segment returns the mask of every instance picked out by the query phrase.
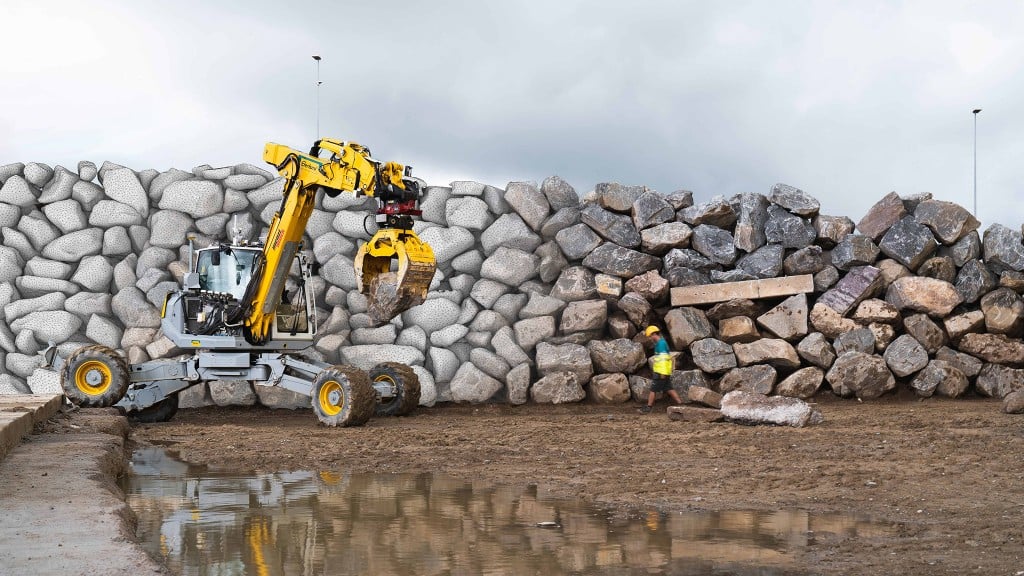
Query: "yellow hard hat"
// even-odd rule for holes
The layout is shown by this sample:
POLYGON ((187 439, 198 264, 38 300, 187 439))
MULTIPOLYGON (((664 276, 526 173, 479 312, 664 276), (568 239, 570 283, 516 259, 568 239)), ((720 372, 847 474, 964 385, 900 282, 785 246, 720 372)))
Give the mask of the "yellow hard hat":
POLYGON ((656 326, 650 326, 644 331, 645 336, 649 337, 656 333, 660 332, 659 328, 656 326))

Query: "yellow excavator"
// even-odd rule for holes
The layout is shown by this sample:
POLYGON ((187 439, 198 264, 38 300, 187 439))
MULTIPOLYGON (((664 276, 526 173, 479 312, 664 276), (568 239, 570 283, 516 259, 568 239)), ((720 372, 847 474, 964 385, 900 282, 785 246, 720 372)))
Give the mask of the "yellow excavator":
POLYGON ((182 287, 166 295, 161 312, 161 330, 177 347, 192 351, 174 360, 155 360, 130 366, 114 349, 97 345, 81 347, 64 360, 52 348, 46 352, 49 364, 60 369, 62 389, 72 403, 82 406, 118 406, 136 420, 150 422, 169 420, 178 409, 178 392, 203 382, 217 380, 247 380, 258 386, 278 386, 309 396, 315 415, 327 426, 363 425, 372 415, 405 415, 419 403, 419 381, 411 367, 389 361, 375 366, 367 373, 347 364, 332 366, 297 354, 313 344, 317 328, 315 301, 310 280, 313 264, 303 248, 303 236, 320 190, 332 198, 343 192, 377 199, 375 223, 379 230, 358 250, 354 262, 358 290, 368 295, 370 314, 381 323, 424 301, 436 269, 433 250, 413 232, 413 218, 422 215, 418 204, 423 191, 408 166, 373 159, 369 149, 356 143, 320 138, 306 154, 276 143, 265 144, 264 160, 273 165, 284 179, 282 200, 263 242, 249 243, 236 235, 230 244, 220 243, 196 250, 190 245, 189 272, 184 275, 182 287), (298 262, 298 287, 286 291, 294 263, 298 262))

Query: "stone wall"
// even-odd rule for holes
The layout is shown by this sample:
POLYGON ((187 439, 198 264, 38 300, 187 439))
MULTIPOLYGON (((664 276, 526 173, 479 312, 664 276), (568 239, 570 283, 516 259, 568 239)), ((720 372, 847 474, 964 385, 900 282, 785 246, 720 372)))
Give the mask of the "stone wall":
MULTIPOLYGON (((637 333, 650 324, 661 325, 678 355, 673 383, 683 396, 714 405, 716 395, 736 389, 807 398, 825 389, 841 396, 869 399, 906 385, 922 396, 959 396, 972 391, 997 398, 1024 387, 1024 273, 1022 231, 995 224, 979 236, 978 223, 963 207, 922 196, 885 195, 856 225, 850 218, 821 215, 818 200, 791 186, 776 184, 768 194, 741 194, 694 205, 692 192, 659 194, 644 187, 602 183, 581 199, 570 184, 554 176, 541 183, 511 182, 505 190, 471 181, 426 189, 417 233, 434 248, 439 267, 426 303, 381 326, 369 318, 365 297, 356 292, 351 258, 372 232, 373 200, 345 195, 320 198, 308 227, 306 245, 321 266, 316 286, 320 337, 308 357, 367 368, 383 359, 411 364, 423 381, 422 404, 441 402, 622 402, 645 397, 649 384, 648 341, 637 333), (734 300, 706 306, 670 306, 670 288, 812 273, 814 292, 767 300, 734 300)), ((59 342, 63 354, 92 341, 122 350, 133 363, 180 354, 159 332, 159 306, 186 270, 186 236, 196 236, 197 247, 228 238, 236 225, 250 241, 263 236, 280 199, 282 180, 253 165, 160 172, 81 162, 76 172, 39 163, 0 165, 0 366, 0 393, 22 393, 54 384, 41 375, 39 350, 49 341, 59 342)), ((183 405, 264 403, 273 406, 305 406, 309 400, 244 382, 216 382, 184 392, 183 405)))

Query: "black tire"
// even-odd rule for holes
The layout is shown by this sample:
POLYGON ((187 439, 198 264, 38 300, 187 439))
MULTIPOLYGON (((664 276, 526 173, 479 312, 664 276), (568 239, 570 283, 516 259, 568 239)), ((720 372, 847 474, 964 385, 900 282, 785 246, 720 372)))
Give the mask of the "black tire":
POLYGON ((65 395, 74 405, 85 407, 108 407, 117 403, 126 393, 129 382, 129 371, 127 361, 111 348, 99 345, 92 345, 79 348, 66 360, 61 371, 61 385, 65 395))
POLYGON ((320 422, 329 427, 341 426, 345 427, 362 425, 373 415, 376 398, 376 394, 370 383, 369 378, 365 372, 349 365, 336 365, 325 369, 318 374, 312 385, 311 401, 313 410, 320 422))
POLYGON ((127 417, 131 420, 141 423, 154 423, 165 422, 171 420, 178 410, 179 403, 177 392, 151 406, 137 411, 128 412, 127 417))
POLYGON ((415 373, 410 367, 403 364, 391 362, 386 362, 377 365, 370 371, 369 375, 371 382, 377 382, 385 380, 389 380, 394 383, 396 390, 396 396, 388 401, 377 404, 375 414, 379 416, 405 416, 414 410, 419 403, 420 397, 420 386, 418 378, 415 373))

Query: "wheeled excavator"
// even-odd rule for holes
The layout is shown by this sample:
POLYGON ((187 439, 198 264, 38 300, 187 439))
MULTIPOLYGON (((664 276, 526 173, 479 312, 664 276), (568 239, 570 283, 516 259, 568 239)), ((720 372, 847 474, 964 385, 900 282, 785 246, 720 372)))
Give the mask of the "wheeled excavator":
POLYGON ((237 230, 231 244, 219 243, 196 250, 190 241, 188 270, 179 289, 166 294, 161 311, 161 331, 175 346, 190 352, 172 360, 154 360, 130 366, 119 352, 101 345, 80 347, 64 360, 48 349, 48 363, 60 369, 61 385, 68 400, 82 407, 118 406, 137 421, 168 421, 178 409, 178 392, 203 382, 217 380, 246 380, 261 386, 278 386, 310 397, 314 414, 326 426, 354 426, 363 424, 373 415, 405 415, 418 405, 420 392, 418 378, 409 366, 391 362, 380 363, 367 372, 348 365, 331 365, 303 357, 300 352, 313 344, 317 329, 315 299, 310 281, 314 264, 303 248, 303 235, 320 191, 332 198, 344 192, 377 199, 376 232, 358 251, 354 260, 357 288, 368 295, 371 315, 383 322, 424 301, 437 266, 432 250, 413 230, 413 218, 420 215, 421 186, 407 165, 373 160, 369 149, 354 142, 319 138, 307 154, 276 143, 265 144, 263 158, 284 177, 283 197, 264 240, 250 243, 240 238, 237 230), (298 285, 286 290, 294 264, 298 269, 298 285))

